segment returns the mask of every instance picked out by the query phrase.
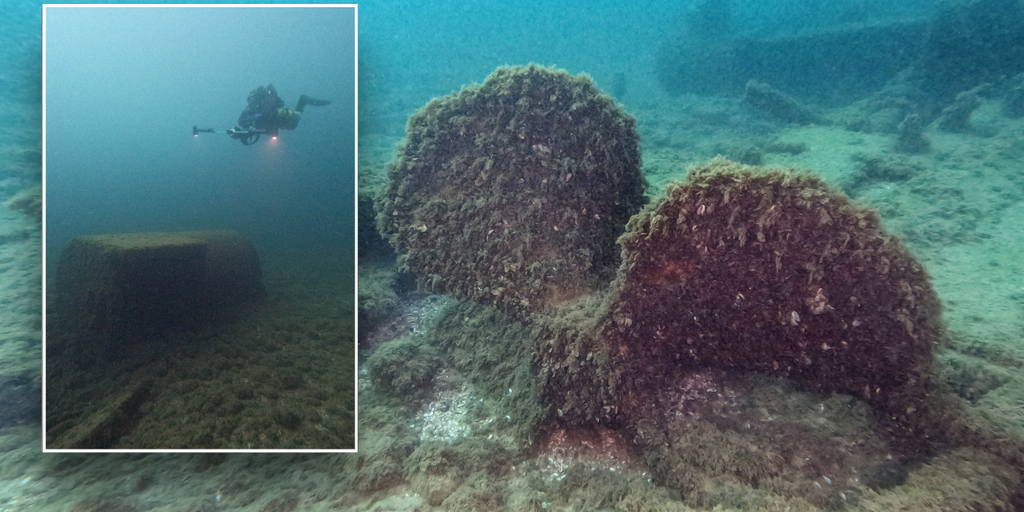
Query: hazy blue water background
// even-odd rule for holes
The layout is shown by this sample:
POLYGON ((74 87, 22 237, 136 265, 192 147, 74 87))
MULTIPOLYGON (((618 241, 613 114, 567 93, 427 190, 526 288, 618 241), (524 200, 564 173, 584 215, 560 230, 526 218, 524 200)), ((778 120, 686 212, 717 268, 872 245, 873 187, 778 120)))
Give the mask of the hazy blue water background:
POLYGON ((351 9, 135 8, 54 8, 47 19, 47 254, 53 259, 71 237, 88 234, 168 230, 235 229, 249 235, 262 249, 343 249, 353 247, 354 197, 354 164, 353 13, 351 9), (191 135, 191 126, 224 130, 234 125, 252 87, 273 82, 287 107, 294 107, 300 94, 333 100, 330 106, 307 108, 296 131, 283 131, 277 141, 265 137, 248 148, 222 134, 191 135))
MULTIPOLYGON (((633 95, 630 99, 657 99, 664 96, 654 81, 655 57, 659 44, 676 31, 698 2, 666 2, 662 0, 570 2, 566 3, 543 0, 516 2, 465 2, 448 0, 425 3, 410 1, 360 3, 360 104, 361 130, 376 130, 375 118, 399 111, 413 112, 431 98, 459 90, 463 85, 480 82, 499 65, 534 63, 557 66, 573 73, 587 72, 602 87, 608 88, 616 73, 626 73, 633 95)), ((846 22, 920 16, 934 0, 908 0, 901 2, 870 0, 732 0, 735 33, 787 33, 811 30, 846 22)))

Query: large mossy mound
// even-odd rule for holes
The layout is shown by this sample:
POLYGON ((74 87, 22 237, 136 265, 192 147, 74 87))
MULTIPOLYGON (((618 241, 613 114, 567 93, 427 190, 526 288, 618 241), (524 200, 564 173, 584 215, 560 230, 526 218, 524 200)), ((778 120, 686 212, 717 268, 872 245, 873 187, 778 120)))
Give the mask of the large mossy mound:
POLYGON ((432 101, 409 119, 406 141, 399 147, 397 160, 389 166, 389 185, 377 199, 378 227, 400 254, 400 264, 415 273, 423 287, 494 305, 509 313, 522 314, 558 306, 607 285, 619 263, 615 242, 627 221, 643 204, 645 183, 640 172, 640 150, 634 119, 598 90, 589 77, 531 65, 499 68, 483 83, 432 101))
POLYGON ((576 301, 552 314, 536 315, 532 318, 532 344, 538 375, 543 391, 541 401, 556 413, 559 421, 571 424, 607 423, 615 414, 616 371, 613 365, 612 349, 606 338, 600 336, 601 327, 606 324, 611 292, 590 294, 585 300, 576 301))
POLYGON ((366 364, 372 383, 385 393, 395 396, 411 398, 428 386, 435 375, 442 367, 441 357, 435 349, 412 338, 401 338, 381 346, 369 359, 366 364))
POLYGON ((626 384, 636 390, 658 386, 657 380, 677 365, 748 369, 787 376, 823 391, 835 391, 864 397, 905 425, 915 409, 906 405, 927 396, 933 348, 944 334, 939 302, 925 271, 898 240, 883 233, 877 214, 854 204, 813 175, 738 165, 723 158, 692 170, 685 184, 670 187, 667 196, 634 217, 622 239, 623 261, 620 294, 612 306, 608 335, 626 384))

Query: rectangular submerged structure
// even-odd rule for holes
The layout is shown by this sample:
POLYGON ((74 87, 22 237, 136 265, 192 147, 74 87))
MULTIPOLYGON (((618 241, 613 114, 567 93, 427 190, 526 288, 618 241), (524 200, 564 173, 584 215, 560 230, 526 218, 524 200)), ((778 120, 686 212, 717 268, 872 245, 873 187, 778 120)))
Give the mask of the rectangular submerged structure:
POLYGON ((242 302, 261 298, 264 294, 259 258, 252 244, 239 233, 231 231, 198 231, 194 232, 158 232, 118 234, 78 237, 70 241, 61 253, 56 274, 56 314, 67 326, 122 338, 193 329, 217 313, 242 302))

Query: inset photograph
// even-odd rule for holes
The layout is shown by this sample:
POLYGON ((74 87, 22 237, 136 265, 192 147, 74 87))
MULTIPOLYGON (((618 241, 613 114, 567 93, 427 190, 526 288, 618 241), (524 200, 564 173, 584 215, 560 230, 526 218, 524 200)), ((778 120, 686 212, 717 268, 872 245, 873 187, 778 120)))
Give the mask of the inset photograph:
POLYGON ((355 328, 356 8, 352 5, 306 6, 47 6, 44 12, 44 451, 282 451, 354 451, 356 447, 356 365, 355 328))

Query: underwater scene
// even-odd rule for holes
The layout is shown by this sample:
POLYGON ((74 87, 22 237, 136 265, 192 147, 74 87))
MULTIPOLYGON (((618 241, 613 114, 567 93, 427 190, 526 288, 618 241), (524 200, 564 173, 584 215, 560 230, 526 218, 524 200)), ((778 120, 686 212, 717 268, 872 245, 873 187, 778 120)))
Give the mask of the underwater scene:
POLYGON ((45 14, 46 260, 45 433, 46 449, 355 449, 355 8, 127 8, 49 7, 45 14), (287 26, 303 33, 259 52, 238 53, 237 41, 287 26))
MULTIPOLYGON (((161 392, 170 407, 148 418, 155 433, 195 406, 186 443, 245 441, 274 430, 281 448, 300 447, 301 431, 319 424, 303 398, 338 403, 338 390, 319 386, 347 370, 330 366, 342 321, 325 310, 349 268, 321 253, 293 254, 304 242, 271 243, 274 234, 239 221, 154 223, 123 212, 140 210, 138 193, 111 207, 137 237, 98 238, 122 231, 82 232, 85 187, 47 191, 47 277, 61 275, 60 248, 74 246, 87 275, 121 251, 206 262, 193 247, 228 247, 225 269, 246 269, 251 246, 260 257, 261 286, 218 318, 167 334, 163 316, 144 312, 136 323, 99 322, 47 307, 47 353, 51 314, 72 329, 100 325, 106 332, 55 337, 78 374, 46 377, 66 389, 60 413, 79 418, 61 432, 41 429, 41 312, 39 3, 3 4, 2 145, 4 324, 0 345, 0 511, 538 511, 836 510, 1024 511, 1024 261, 1024 30, 1024 1, 713 0, 561 3, 533 1, 486 4, 446 2, 372 2, 359 4, 357 250, 358 453, 42 453, 42 442, 91 447, 117 429, 91 426, 90 400, 115 404, 114 420, 155 409, 148 397, 161 392), (297 406, 294 416, 270 413, 263 426, 246 411, 276 394, 279 408, 297 406), (252 419, 221 439, 224 413, 237 402, 252 419), (158 373, 139 375, 137 363, 165 351, 174 354, 158 373), (56 254, 49 221, 63 209, 70 213, 56 254), (237 386, 247 378, 257 380, 251 399, 237 386)), ((266 136, 248 148, 230 138, 266 128, 246 116, 245 94, 272 81, 288 109, 299 95, 336 100, 307 85, 247 75, 221 101, 232 107, 217 117, 187 110, 172 132, 132 143, 135 156, 176 137, 202 144, 201 159, 153 158, 163 184, 213 160, 225 182, 243 163, 271 174, 284 164, 267 154, 266 136), (227 128, 245 108, 232 137, 201 130, 227 128)), ((299 158, 323 148, 312 121, 326 119, 332 105, 312 106, 300 125, 279 137, 299 158)), ((204 68, 204 49, 196 48, 153 69, 204 68)), ((271 52, 281 37, 263 32, 238 52, 271 52)), ((209 297, 185 301, 157 298, 192 318, 209 297)), ((199 180, 194 193, 209 196, 227 187, 199 180)), ((287 234, 324 224, 299 215, 287 234)), ((249 218, 273 197, 250 193, 249 218)), ((117 439, 139 447, 147 441, 128 433, 117 439)), ((68 301, 95 299, 70 287, 68 301)))

